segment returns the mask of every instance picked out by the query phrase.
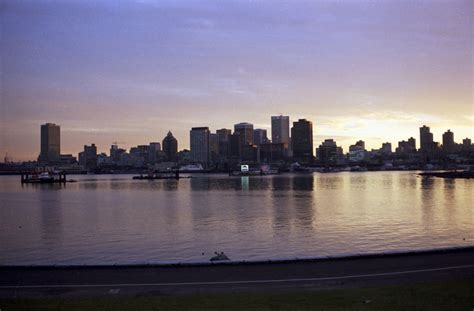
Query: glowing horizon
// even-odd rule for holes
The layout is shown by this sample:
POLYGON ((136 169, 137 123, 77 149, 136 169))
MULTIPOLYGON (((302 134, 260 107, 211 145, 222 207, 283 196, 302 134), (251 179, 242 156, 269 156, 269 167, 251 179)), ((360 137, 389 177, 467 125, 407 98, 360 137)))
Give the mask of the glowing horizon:
POLYGON ((407 3, 354 1, 343 3, 329 1, 288 3, 282 2, 162 2, 144 1, 94 2, 25 2, 5 1, 0 8, 3 32, 2 40, 2 85, 0 154, 2 159, 6 152, 15 160, 35 160, 39 153, 40 124, 51 122, 61 125, 61 153, 77 155, 85 144, 96 143, 99 152, 107 152, 112 142, 119 141, 124 148, 162 140, 170 129, 178 140, 179 149, 189 149, 189 129, 195 126, 209 126, 212 131, 246 121, 254 124, 254 128, 266 128, 270 137, 270 116, 289 115, 291 123, 303 117, 313 122, 314 149, 326 138, 333 138, 347 151, 349 145, 360 139, 365 140, 367 149, 380 148, 382 142, 391 142, 393 150, 398 142, 413 136, 419 145, 419 127, 426 125, 430 127, 436 141, 441 142, 441 134, 450 128, 459 144, 466 137, 473 138, 474 109, 473 104, 473 49, 472 12, 474 5, 471 1, 431 2, 420 1, 407 3))

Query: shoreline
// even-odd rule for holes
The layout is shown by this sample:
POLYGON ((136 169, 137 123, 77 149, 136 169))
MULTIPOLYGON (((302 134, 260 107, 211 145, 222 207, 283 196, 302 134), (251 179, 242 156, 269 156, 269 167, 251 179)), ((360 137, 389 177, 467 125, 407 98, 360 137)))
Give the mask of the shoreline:
POLYGON ((352 261, 368 259, 405 257, 412 257, 428 255, 451 254, 469 252, 474 252, 474 245, 469 246, 465 246, 442 248, 414 250, 408 251, 399 251, 375 253, 359 254, 332 256, 311 257, 305 258, 292 258, 274 259, 249 261, 243 260, 192 262, 149 263, 125 264, 76 264, 64 265, 60 264, 42 265, 0 265, 0 271, 5 270, 28 270, 55 269, 59 270, 64 269, 93 269, 142 268, 157 268, 202 267, 229 266, 275 265, 298 263, 298 264, 307 263, 348 261, 352 261))

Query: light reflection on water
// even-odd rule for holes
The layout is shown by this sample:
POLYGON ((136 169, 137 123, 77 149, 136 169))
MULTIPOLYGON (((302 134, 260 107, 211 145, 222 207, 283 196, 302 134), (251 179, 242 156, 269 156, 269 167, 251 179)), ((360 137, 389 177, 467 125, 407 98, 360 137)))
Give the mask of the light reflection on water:
POLYGON ((234 260, 253 260, 283 258, 308 257, 474 245, 473 181, 416 177, 414 172, 367 172, 355 173, 300 175, 284 175, 260 177, 195 176, 191 179, 146 181, 132 180, 130 175, 75 176, 80 182, 61 185, 21 185, 17 176, 0 176, 0 264, 91 264, 207 261, 215 251, 224 251, 234 260))

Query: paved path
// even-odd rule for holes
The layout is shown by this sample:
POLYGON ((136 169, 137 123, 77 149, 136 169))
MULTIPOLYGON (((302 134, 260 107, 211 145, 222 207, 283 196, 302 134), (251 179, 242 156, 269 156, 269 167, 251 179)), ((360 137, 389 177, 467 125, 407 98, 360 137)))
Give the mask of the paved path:
POLYGON ((13 267, 0 267, 0 298, 60 296, 95 296, 125 294, 134 295, 147 295, 201 293, 269 290, 313 289, 358 287, 440 280, 474 278, 474 248, 465 250, 447 253, 427 253, 423 254, 313 261, 294 262, 286 263, 234 265, 191 266, 180 267, 164 266, 88 267, 43 267, 39 268, 13 267))

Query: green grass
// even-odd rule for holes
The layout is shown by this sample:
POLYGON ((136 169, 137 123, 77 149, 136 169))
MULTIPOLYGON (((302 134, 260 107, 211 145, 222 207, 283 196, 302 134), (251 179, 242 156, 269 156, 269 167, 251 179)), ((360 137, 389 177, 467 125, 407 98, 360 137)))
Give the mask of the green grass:
POLYGON ((21 310, 146 310, 307 310, 449 310, 463 310, 470 311, 474 310, 474 279, 469 280, 431 283, 424 283, 366 288, 307 291, 259 293, 237 293, 167 296, 143 297, 133 297, 122 296, 94 298, 56 298, 34 299, 16 299, 0 300, 0 311, 21 310))

